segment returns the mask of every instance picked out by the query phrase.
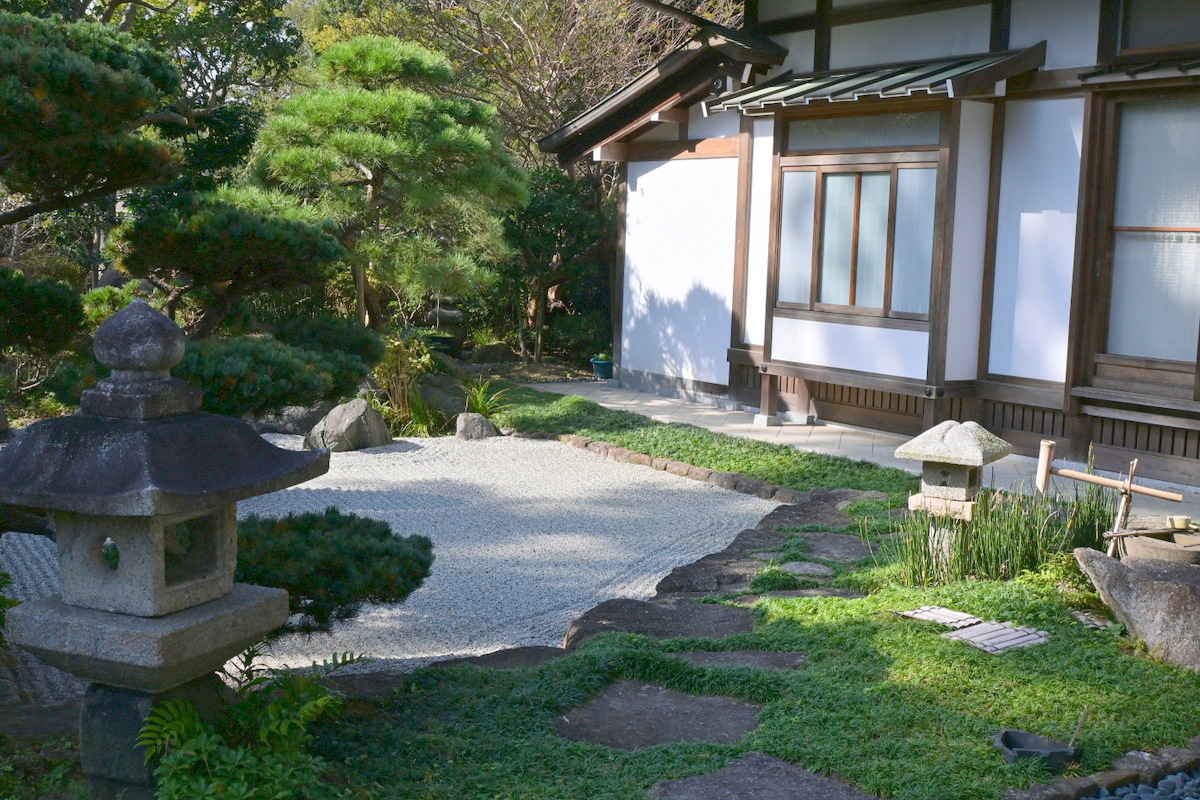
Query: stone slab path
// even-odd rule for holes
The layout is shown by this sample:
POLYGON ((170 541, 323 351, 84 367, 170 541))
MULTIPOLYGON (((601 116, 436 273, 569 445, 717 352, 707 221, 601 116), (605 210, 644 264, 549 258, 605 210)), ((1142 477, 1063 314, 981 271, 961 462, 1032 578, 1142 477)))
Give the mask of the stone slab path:
POLYGON ((724 768, 712 773, 676 780, 659 781, 652 788, 649 795, 656 800, 878 800, 871 796, 835 780, 811 772, 798 766, 758 753, 748 753, 724 768))

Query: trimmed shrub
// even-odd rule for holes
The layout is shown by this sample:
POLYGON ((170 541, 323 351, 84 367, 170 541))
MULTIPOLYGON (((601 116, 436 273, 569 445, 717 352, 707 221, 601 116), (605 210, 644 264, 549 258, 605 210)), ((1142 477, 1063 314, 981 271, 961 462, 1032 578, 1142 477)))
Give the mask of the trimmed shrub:
POLYGON ((287 629, 302 632, 328 631, 333 622, 354 618, 363 603, 395 603, 403 601, 428 575, 433 559, 432 542, 422 535, 395 536, 386 523, 341 512, 331 507, 323 513, 296 514, 277 519, 252 516, 240 523, 237 581, 286 589, 289 593, 293 617, 287 629))
POLYGON ((274 334, 276 338, 285 343, 308 350, 326 353, 344 353, 356 357, 365 363, 369 369, 381 361, 385 351, 384 343, 378 334, 353 320, 325 315, 309 318, 296 318, 283 321, 275 329, 274 334))
POLYGON ((335 397, 334 382, 325 359, 301 349, 292 347, 267 336, 237 336, 222 340, 211 339, 188 343, 184 358, 174 370, 174 375, 203 390, 203 410, 237 417, 247 414, 258 416, 292 405, 306 406, 335 397))
POLYGON ((37 354, 51 355, 67 347, 81 330, 83 323, 83 312, 78 295, 67 285, 51 281, 30 279, 15 270, 0 269, 0 350, 14 348, 37 354))

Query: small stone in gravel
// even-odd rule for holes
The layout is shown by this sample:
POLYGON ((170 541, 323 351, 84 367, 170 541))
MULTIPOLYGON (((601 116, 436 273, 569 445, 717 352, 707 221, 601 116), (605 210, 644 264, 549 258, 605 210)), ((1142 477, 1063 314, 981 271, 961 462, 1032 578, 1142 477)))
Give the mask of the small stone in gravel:
POLYGON ((588 703, 569 711, 557 720, 555 725, 561 735, 570 740, 587 742, 624 750, 634 750, 666 743, 693 742, 735 743, 756 727, 762 705, 725 697, 686 695, 649 683, 630 681, 617 681, 588 703))
POLYGON ((873 797, 832 779, 811 772, 798 766, 758 753, 748 753, 722 769, 712 773, 675 780, 658 781, 650 790, 650 797, 660 800, 874 800, 873 797))
POLYGON ((755 650, 739 650, 737 651, 702 651, 673 653, 674 656, 695 665, 709 667, 742 666, 772 670, 791 670, 802 666, 808 659, 806 654, 798 652, 778 652, 755 650))
POLYGON ((835 574, 835 570, 829 566, 812 562, 802 561, 793 561, 779 565, 782 570, 791 574, 799 576, 824 577, 829 577, 835 574))
POLYGON ((616 599, 603 602, 571 623, 564 639, 563 648, 572 649, 593 636, 608 632, 636 633, 659 639, 683 636, 692 636, 718 639, 753 630, 753 619, 745 610, 721 605, 693 603, 682 603, 674 607, 650 602, 626 599, 616 599))

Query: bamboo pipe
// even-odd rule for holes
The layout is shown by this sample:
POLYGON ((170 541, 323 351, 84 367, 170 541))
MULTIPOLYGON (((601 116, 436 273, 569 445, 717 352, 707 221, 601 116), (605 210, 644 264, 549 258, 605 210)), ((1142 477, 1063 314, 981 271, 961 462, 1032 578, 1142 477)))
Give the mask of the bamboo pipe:
POLYGON ((1035 483, 1038 490, 1043 493, 1048 492, 1050 475, 1056 475, 1092 484, 1176 502, 1182 502, 1183 496, 1178 493, 1134 485, 1130 482, 1102 477, 1074 470, 1056 468, 1052 466, 1056 444, 1053 440, 1041 440, 1037 475, 1035 483))

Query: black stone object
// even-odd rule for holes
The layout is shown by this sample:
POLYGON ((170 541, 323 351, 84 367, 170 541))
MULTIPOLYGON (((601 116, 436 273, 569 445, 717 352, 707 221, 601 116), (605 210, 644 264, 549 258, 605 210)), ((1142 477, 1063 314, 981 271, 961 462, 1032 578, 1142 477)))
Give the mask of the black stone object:
POLYGON ((1007 762, 1012 763, 1022 759, 1033 758, 1044 761, 1053 774, 1061 774, 1070 763, 1076 759, 1076 749, 1067 743, 1051 739, 1027 732, 1013 729, 1003 729, 993 737, 994 746, 1001 752, 1007 762))
POLYGON ((105 321, 97 331, 94 350, 101 363, 113 370, 112 375, 84 394, 80 415, 32 424, 0 451, 0 503, 57 511, 116 516, 152 516, 207 510, 302 482, 328 471, 328 451, 291 451, 271 446, 240 419, 199 412, 200 392, 169 374, 183 354, 184 335, 170 320, 139 299, 105 321))

